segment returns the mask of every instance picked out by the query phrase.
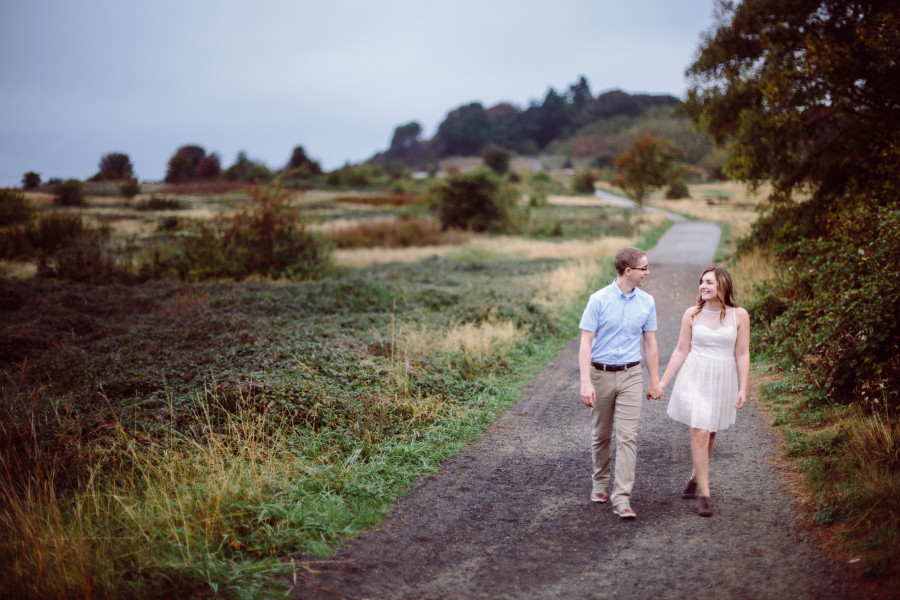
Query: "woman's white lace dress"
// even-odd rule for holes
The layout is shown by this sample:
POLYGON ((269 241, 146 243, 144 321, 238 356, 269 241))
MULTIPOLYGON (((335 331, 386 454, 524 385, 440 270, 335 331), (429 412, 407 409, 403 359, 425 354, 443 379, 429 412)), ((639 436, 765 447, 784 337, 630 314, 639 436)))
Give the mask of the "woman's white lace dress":
POLYGON ((702 310, 693 319, 690 350, 677 376, 669 402, 667 412, 671 418, 695 428, 703 429, 713 432, 724 429, 735 423, 736 411, 734 406, 738 395, 738 377, 734 355, 737 333, 736 310, 728 307, 723 324, 720 311, 702 310))

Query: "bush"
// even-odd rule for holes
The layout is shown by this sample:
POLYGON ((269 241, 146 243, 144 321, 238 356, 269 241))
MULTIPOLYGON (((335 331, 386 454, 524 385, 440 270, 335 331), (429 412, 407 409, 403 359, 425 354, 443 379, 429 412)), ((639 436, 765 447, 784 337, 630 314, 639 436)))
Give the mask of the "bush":
POLYGON ((584 194, 589 194, 593 195, 595 192, 595 183, 597 179, 596 173, 592 170, 589 169, 575 173, 572 183, 572 189, 575 193, 584 194))
POLYGON ((482 153, 482 158, 485 165, 499 175, 503 175, 507 173, 509 169, 511 154, 508 150, 499 146, 491 144, 484 149, 482 153))
POLYGON ((141 265, 139 271, 144 279, 171 276, 190 281, 219 278, 242 279, 252 275, 300 280, 317 278, 330 269, 330 246, 326 241, 309 232, 299 213, 289 206, 290 194, 281 188, 261 188, 253 187, 246 205, 234 216, 221 219, 216 225, 198 224, 192 234, 171 245, 157 248, 150 259, 141 265))
POLYGON ((517 232, 521 230, 521 222, 524 217, 517 207, 517 193, 512 185, 502 181, 494 172, 485 167, 464 173, 458 173, 444 180, 434 183, 428 191, 429 203, 436 209, 444 229, 457 228, 480 232, 517 232))
POLYGON ((64 182, 57 184, 54 188, 54 204, 61 206, 82 206, 86 203, 82 183, 75 179, 69 179, 64 182))
POLYGON ((32 203, 28 200, 22 192, 12 189, 0 189, 0 226, 5 226, 28 222, 35 217, 36 210, 32 203))
POLYGON ((132 178, 119 185, 119 191, 122 196, 130 200, 137 196, 141 190, 141 186, 137 179, 132 178))
MULTIPOLYGON (((758 288, 757 298, 747 307, 754 321, 754 344, 757 349, 774 353, 792 366, 801 366, 811 397, 823 401, 859 405, 870 410, 883 406, 892 411, 900 410, 900 325, 896 308, 900 303, 900 287, 896 278, 878 274, 885 268, 892 268, 900 254, 900 210, 888 207, 877 207, 859 198, 846 202, 847 208, 827 211, 813 205, 791 209, 790 228, 804 233, 793 241, 779 241, 774 245, 783 268, 775 281, 758 288), (810 211, 819 213, 819 217, 803 218, 810 211)), ((776 213, 779 220, 788 217, 783 210, 776 213)), ((758 231, 770 231, 764 223, 758 231)))
POLYGON ((134 280, 127 260, 124 265, 119 264, 120 255, 113 246, 110 228, 105 227, 98 229, 85 229, 70 241, 60 246, 53 254, 50 261, 46 255, 41 255, 38 266, 38 276, 60 278, 83 283, 104 284, 117 282, 128 283, 134 280))
POLYGON ((689 189, 685 181, 681 180, 676 180, 678 181, 671 182, 667 188, 665 195, 665 199, 671 199, 675 200, 680 199, 690 198, 690 194, 689 189))

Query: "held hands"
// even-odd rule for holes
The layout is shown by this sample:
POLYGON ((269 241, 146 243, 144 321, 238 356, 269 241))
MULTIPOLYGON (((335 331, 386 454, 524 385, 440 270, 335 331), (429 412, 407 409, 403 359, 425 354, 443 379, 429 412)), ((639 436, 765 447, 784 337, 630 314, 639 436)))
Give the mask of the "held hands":
POLYGON ((651 384, 647 392, 647 399, 660 399, 663 395, 664 390, 664 386, 659 382, 655 384, 651 384))

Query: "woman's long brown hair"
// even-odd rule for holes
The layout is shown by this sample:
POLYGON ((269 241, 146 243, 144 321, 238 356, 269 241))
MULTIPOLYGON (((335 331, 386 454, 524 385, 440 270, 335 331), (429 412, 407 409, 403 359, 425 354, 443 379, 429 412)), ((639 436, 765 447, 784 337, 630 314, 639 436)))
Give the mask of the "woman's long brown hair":
MULTIPOLYGON (((717 296, 721 306, 720 322, 724 323, 727 308, 737 306, 734 300, 732 279, 728 271, 721 267, 716 266, 705 269, 701 274, 698 283, 702 282, 704 276, 709 272, 713 272, 717 283, 717 296)), ((706 303, 698 293, 697 304, 693 316, 696 316, 703 308, 706 303)))

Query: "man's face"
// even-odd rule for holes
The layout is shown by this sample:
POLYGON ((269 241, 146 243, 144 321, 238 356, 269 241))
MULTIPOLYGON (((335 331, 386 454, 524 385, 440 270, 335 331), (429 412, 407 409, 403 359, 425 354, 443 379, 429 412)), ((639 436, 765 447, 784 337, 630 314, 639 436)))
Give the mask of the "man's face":
POLYGON ((642 287, 649 272, 649 262, 648 257, 645 255, 638 260, 636 264, 626 269, 625 276, 631 283, 637 287, 642 287))

